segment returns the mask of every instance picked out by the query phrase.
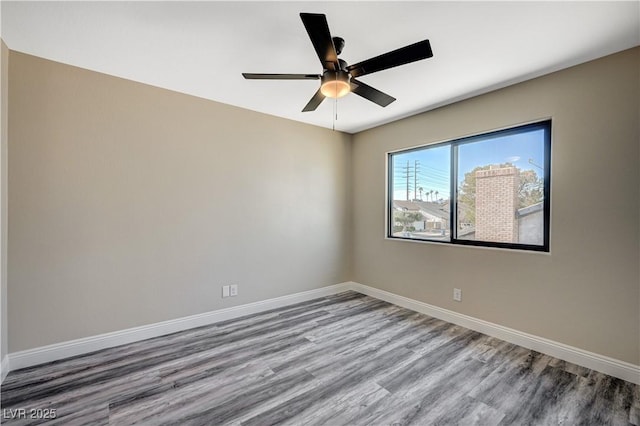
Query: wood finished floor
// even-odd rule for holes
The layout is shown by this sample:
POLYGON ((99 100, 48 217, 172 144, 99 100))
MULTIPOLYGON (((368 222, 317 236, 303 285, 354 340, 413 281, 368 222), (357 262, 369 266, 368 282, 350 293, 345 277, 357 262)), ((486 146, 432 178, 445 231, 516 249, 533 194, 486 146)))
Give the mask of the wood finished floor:
POLYGON ((483 425, 640 425, 640 391, 639 386, 354 292, 347 292, 262 313, 9 373, 0 390, 4 424, 115 425, 143 424, 208 425, 483 425), (56 409, 56 419, 47 421, 6 418, 16 409, 56 409))

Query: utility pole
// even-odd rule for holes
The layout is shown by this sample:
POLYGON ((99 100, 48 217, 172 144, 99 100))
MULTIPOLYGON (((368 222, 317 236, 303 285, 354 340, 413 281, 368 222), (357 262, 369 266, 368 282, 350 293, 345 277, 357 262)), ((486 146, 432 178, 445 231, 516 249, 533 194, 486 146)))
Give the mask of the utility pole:
POLYGON ((402 177, 406 179, 406 200, 409 201, 410 199, 410 181, 411 177, 413 177, 411 174, 411 169, 410 162, 411 161, 407 160, 407 165, 403 167, 404 171, 404 176, 402 177))
POLYGON ((418 200, 417 199, 417 178, 419 166, 419 162, 418 160, 414 160, 414 199, 418 200))

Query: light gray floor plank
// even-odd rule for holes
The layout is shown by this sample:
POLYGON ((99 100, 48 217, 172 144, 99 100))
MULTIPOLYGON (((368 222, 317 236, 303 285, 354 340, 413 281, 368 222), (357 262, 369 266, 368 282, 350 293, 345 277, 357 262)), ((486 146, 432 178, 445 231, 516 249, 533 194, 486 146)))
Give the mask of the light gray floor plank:
POLYGON ((13 425, 39 424, 58 425, 145 424, 154 425, 368 425, 633 425, 640 426, 640 393, 639 386, 354 292, 346 292, 232 320, 9 373, 2 387, 2 410, 41 408, 57 409, 57 419, 47 420, 3 418, 1 422, 13 425))

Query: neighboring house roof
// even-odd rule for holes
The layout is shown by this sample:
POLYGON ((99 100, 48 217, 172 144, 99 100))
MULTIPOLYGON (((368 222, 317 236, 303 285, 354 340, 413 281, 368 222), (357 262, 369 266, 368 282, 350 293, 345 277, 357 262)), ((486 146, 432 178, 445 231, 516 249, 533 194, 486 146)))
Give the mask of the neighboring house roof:
MULTIPOLYGON (((397 210, 417 212, 419 211, 444 220, 449 220, 449 212, 444 209, 448 209, 448 203, 442 203, 419 201, 415 201, 393 200, 393 208, 397 210)), ((543 210, 543 201, 517 210, 517 217, 523 217, 543 210)), ((472 227, 463 231, 465 234, 476 231, 472 227)))
POLYGON ((471 227, 470 228, 459 230, 458 231, 457 236, 458 238, 465 237, 468 239, 474 238, 475 234, 475 228, 471 227))
POLYGON ((449 220, 449 212, 445 211, 445 207, 448 207, 448 204, 443 204, 434 202, 416 201, 412 201, 394 200, 393 205, 394 209, 400 210, 411 211, 419 211, 434 217, 445 220, 449 220))
POLYGON ((410 201, 394 200, 393 203, 393 208, 399 210, 412 211, 416 211, 420 210, 419 206, 414 202, 410 201))
MULTIPOLYGON (((401 211, 419 212, 445 221, 449 220, 449 206, 448 202, 442 203, 419 201, 413 201, 393 200, 393 209, 401 211)), ((543 212, 543 201, 517 210, 515 216, 519 219, 537 213, 543 212)), ((474 239, 476 231, 475 226, 470 226, 458 230, 457 237, 464 239, 474 239)), ((467 206, 459 205, 463 215, 470 210, 467 206)))
POLYGON ((543 210, 543 202, 541 202, 517 210, 517 217, 521 217, 529 215, 543 210))

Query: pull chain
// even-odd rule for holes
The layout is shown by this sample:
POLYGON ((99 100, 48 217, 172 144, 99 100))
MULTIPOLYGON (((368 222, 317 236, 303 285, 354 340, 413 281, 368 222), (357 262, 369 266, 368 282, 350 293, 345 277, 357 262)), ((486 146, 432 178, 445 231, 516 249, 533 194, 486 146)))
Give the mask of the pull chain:
POLYGON ((334 98, 333 111, 333 115, 332 130, 335 131, 335 123, 337 119, 337 98, 334 98))
POLYGON ((337 80, 338 82, 337 74, 335 75, 336 87, 336 95, 334 99, 333 111, 333 115, 332 130, 335 131, 335 123, 337 120, 338 119, 337 106, 338 99, 337 98, 337 80))

